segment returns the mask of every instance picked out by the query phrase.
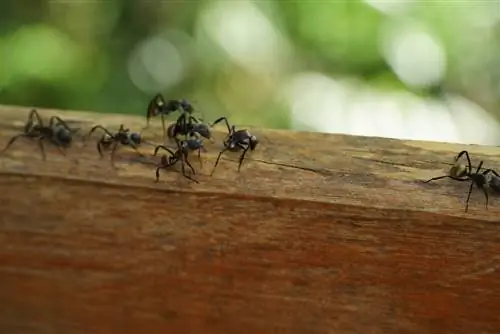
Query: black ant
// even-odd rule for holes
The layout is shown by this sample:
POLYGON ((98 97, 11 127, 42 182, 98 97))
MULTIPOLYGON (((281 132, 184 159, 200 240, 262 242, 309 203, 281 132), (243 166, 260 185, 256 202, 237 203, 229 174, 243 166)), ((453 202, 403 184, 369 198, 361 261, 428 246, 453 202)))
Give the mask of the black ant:
POLYGON ((5 152, 18 138, 23 137, 33 139, 37 139, 39 144, 43 160, 46 160, 46 156, 44 147, 43 140, 47 140, 51 143, 55 145, 62 155, 66 155, 64 149, 68 148, 72 142, 73 136, 79 129, 72 129, 60 118, 56 116, 52 116, 49 121, 49 125, 45 126, 42 119, 36 109, 32 109, 30 113, 27 121, 24 127, 23 133, 17 135, 12 137, 6 146, 0 153, 1 154, 5 152))
POLYGON ((120 145, 129 146, 131 147, 142 156, 144 155, 138 151, 138 147, 142 141, 141 135, 139 133, 131 132, 128 128, 124 128, 124 124, 121 124, 119 130, 113 134, 107 129, 101 125, 96 125, 90 130, 88 134, 88 139, 95 130, 100 129, 105 132, 97 143, 97 149, 99 154, 101 158, 103 158, 103 154, 102 150, 103 148, 107 149, 113 144, 111 155, 111 163, 114 168, 114 157, 115 153, 120 145))
POLYGON ((183 135, 187 138, 189 137, 198 136, 198 135, 211 141, 213 141, 211 131, 210 125, 202 123, 199 119, 196 118, 191 115, 186 115, 186 113, 182 113, 179 117, 176 122, 170 125, 167 129, 167 136, 171 139, 175 139, 179 135, 183 135))
POLYGON ((146 115, 147 121, 146 129, 149 125, 150 119, 155 116, 161 115, 163 132, 163 136, 165 136, 166 130, 164 117, 168 115, 177 111, 181 111, 183 115, 186 113, 190 115, 194 112, 193 106, 187 101, 183 99, 177 100, 170 100, 166 101, 162 94, 158 94, 149 102, 146 115))
POLYGON ((236 130, 234 125, 230 126, 228 121, 226 117, 221 117, 212 123, 212 127, 218 123, 224 121, 226 125, 228 130, 228 134, 226 138, 223 143, 224 147, 219 154, 216 161, 211 176, 214 172, 223 153, 228 150, 233 151, 238 151, 243 150, 239 160, 238 171, 239 172, 243 161, 246 154, 249 150, 254 150, 258 144, 258 140, 256 136, 252 135, 247 129, 236 130))
POLYGON ((445 178, 450 178, 457 181, 470 181, 470 185, 466 201, 465 212, 468 212, 468 205, 473 187, 474 185, 483 191, 486 199, 486 210, 488 207, 489 197, 486 189, 488 186, 497 191, 500 192, 500 178, 495 178, 488 174, 492 173, 498 177, 498 175, 493 169, 487 169, 480 173, 484 161, 481 160, 475 172, 472 171, 472 166, 468 151, 464 150, 457 155, 455 159, 455 164, 450 169, 447 175, 432 178, 432 179, 425 181, 425 183, 445 178), (467 164, 459 163, 457 162, 464 154, 467 160, 467 164))
POLYGON ((160 173, 160 169, 165 169, 170 167, 174 165, 179 161, 181 161, 181 165, 182 171, 183 176, 194 182, 199 183, 199 182, 186 174, 184 163, 186 163, 191 170, 193 175, 196 174, 194 169, 188 160, 188 155, 190 151, 198 150, 198 156, 201 162, 200 151, 204 149, 202 141, 198 139, 189 139, 185 141, 176 140, 177 145, 177 149, 175 152, 163 145, 159 145, 154 148, 153 156, 156 156, 159 150, 162 149, 168 152, 171 156, 163 155, 161 158, 160 164, 157 166, 156 173, 156 182, 159 182, 160 173))

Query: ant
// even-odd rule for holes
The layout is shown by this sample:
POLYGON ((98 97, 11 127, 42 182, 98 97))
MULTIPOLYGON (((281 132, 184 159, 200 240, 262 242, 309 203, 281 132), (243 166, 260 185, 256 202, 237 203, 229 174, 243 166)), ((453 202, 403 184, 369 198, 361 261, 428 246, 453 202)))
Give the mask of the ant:
POLYGON ((199 137, 200 136, 209 140, 213 141, 211 133, 210 125, 202 123, 199 119, 196 118, 191 115, 186 115, 186 113, 182 113, 179 117, 176 122, 170 125, 167 129, 167 137, 171 139, 175 139, 179 135, 184 135, 186 138, 195 136, 199 137))
POLYGON ((52 116, 49 121, 49 125, 45 126, 42 119, 36 109, 32 109, 25 124, 23 132, 11 138, 7 145, 0 153, 1 154, 8 150, 8 149, 18 138, 23 137, 33 139, 37 139, 39 144, 43 160, 46 160, 46 156, 44 147, 43 140, 47 140, 51 143, 55 145, 62 155, 67 155, 63 149, 68 148, 72 142, 73 136, 79 129, 72 129, 60 118, 56 116, 52 116))
POLYGON ((466 201, 465 212, 468 212, 468 205, 473 187, 474 185, 483 191, 486 199, 486 210, 488 207, 489 197, 486 188, 488 187, 495 191, 500 193, 500 178, 496 171, 491 169, 487 169, 481 172, 483 161, 480 162, 475 172, 472 171, 472 166, 469 154, 468 152, 464 150, 457 155, 455 159, 455 164, 450 169, 447 175, 432 178, 424 182, 425 183, 445 178, 450 178, 457 181, 470 181, 470 185, 466 201), (467 160, 467 164, 458 163, 458 161, 464 154, 467 160), (490 174, 494 174, 496 176, 491 176, 490 174))
POLYGON ((154 148, 153 156, 156 156, 159 150, 162 149, 168 152, 171 156, 163 155, 159 164, 156 169, 156 182, 159 182, 160 173, 160 169, 165 169, 176 164, 179 161, 181 161, 181 165, 182 171, 183 176, 194 182, 199 183, 199 182, 186 174, 184 163, 186 163, 191 170, 193 175, 196 174, 194 169, 188 160, 188 155, 190 151, 198 150, 198 157, 200 160, 200 166, 201 164, 200 150, 204 149, 202 141, 199 139, 189 139, 185 141, 176 140, 177 145, 177 149, 175 152, 163 145, 159 145, 154 148))
POLYGON ((212 127, 218 123, 224 121, 227 127, 228 131, 228 135, 223 143, 224 147, 219 154, 216 161, 211 176, 214 172, 223 153, 228 150, 232 151, 236 151, 243 150, 239 160, 238 172, 239 172, 246 153, 250 150, 254 151, 258 144, 258 140, 256 136, 252 135, 247 129, 236 130, 234 125, 230 126, 228 121, 226 117, 221 117, 215 121, 212 125, 212 127))
POLYGON ((190 115, 194 112, 193 106, 187 101, 183 99, 177 100, 170 100, 166 101, 162 94, 158 94, 149 102, 146 115, 147 121, 146 129, 149 125, 150 119, 155 116, 161 115, 163 132, 163 136, 165 136, 166 130, 165 125, 165 121, 164 117, 168 115, 177 111, 181 111, 183 115, 186 113, 190 115))
POLYGON ((97 149, 99 154, 101 158, 103 158, 103 154, 102 150, 103 148, 107 149, 113 144, 111 155, 111 163, 114 168, 114 156, 120 144, 126 146, 130 146, 143 157, 143 154, 139 152, 138 147, 142 141, 141 135, 139 133, 131 132, 128 128, 124 128, 124 124, 121 124, 119 130, 113 134, 107 129, 101 125, 96 125, 90 130, 88 134, 88 139, 95 130, 100 129, 105 132, 97 143, 97 149))

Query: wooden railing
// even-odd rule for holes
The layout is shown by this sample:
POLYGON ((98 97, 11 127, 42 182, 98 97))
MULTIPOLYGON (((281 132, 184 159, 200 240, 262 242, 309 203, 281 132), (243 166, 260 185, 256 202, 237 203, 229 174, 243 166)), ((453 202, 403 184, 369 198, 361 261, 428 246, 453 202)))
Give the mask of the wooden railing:
MULTIPOLYGON (((421 181, 447 172, 457 152, 468 148, 474 165, 484 159, 486 167, 500 168, 500 148, 299 132, 251 129, 261 141, 255 152, 249 153, 239 174, 237 170, 238 154, 227 153, 212 178, 210 172, 224 137, 224 127, 216 128, 214 145, 207 142, 201 170, 195 155, 191 159, 199 185, 181 176, 178 166, 161 173, 160 183, 155 183, 155 166, 137 160, 137 152, 121 147, 117 154, 116 170, 111 167, 108 156, 100 160, 95 146, 97 135, 89 142, 76 141, 64 156, 47 144, 47 161, 42 160, 37 142, 21 139, 0 157, 0 333, 205 333, 419 333, 500 333, 500 201, 492 195, 486 211, 482 191, 474 190, 467 214, 463 208, 469 183, 446 179, 427 184, 421 181)), ((87 130, 97 122, 116 130, 121 123, 138 132, 145 126, 144 118, 118 115, 39 110, 44 119, 56 114, 87 130)), ((4 146, 12 136, 20 132, 30 108, 0 107, 0 147, 4 146)), ((146 140, 161 143, 159 121, 152 120, 152 128, 144 133, 146 140)), ((140 152, 151 155, 153 146, 143 145, 140 152)))

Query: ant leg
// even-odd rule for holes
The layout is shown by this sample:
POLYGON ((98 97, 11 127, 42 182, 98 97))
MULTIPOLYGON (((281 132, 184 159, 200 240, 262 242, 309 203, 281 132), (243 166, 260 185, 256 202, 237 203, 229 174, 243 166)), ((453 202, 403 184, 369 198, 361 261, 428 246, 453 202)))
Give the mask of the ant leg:
POLYGON ((155 99, 154 99, 149 102, 146 115, 146 124, 141 131, 141 135, 148 127, 149 129, 151 117, 155 116, 155 112, 156 108, 155 103, 155 99))
POLYGON ((199 148, 198 151, 198 159, 200 163, 200 168, 204 167, 203 166, 202 160, 201 157, 201 148, 199 148))
POLYGON ((481 187, 485 196, 486 201, 485 205, 487 211, 488 210, 489 198, 488 193, 484 187, 481 187))
POLYGON ((445 178, 453 178, 449 175, 442 175, 444 176, 435 177, 430 179, 426 181, 422 181, 425 183, 428 183, 432 181, 434 181, 445 178))
POLYGON ((422 182, 427 183, 429 183, 427 182, 438 180, 444 178, 449 178, 456 181, 460 181, 464 182, 465 181, 469 181, 470 179, 468 177, 462 178, 455 177, 450 175, 445 175, 443 176, 435 177, 429 180, 425 181, 422 182))
POLYGON ((200 122, 200 120, 191 115, 189 117, 189 122, 201 123, 200 122))
POLYGON ((162 139, 165 140, 166 133, 166 129, 165 124, 164 114, 161 114, 162 128, 163 132, 162 130, 162 139))
POLYGON ((458 161, 464 154, 466 157, 466 158, 468 165, 468 169, 469 173, 472 173, 472 166, 470 158, 468 151, 464 150, 465 151, 462 151, 456 156, 455 161, 458 161))
MULTIPOLYGON (((181 158, 181 169, 183 176, 196 183, 198 183, 200 182, 194 179, 190 176, 186 174, 184 164, 184 160, 185 159, 181 158)), ((193 172, 194 175, 195 173, 193 168, 187 160, 186 158, 186 162, 193 172)))
POLYGON ((155 113, 155 109, 156 107, 154 104, 154 100, 151 100, 149 104, 147 109, 146 118, 146 126, 143 128, 145 129, 149 127, 150 123, 151 116, 152 117, 153 117, 155 113))
POLYGON ((466 213, 468 210, 468 205, 470 198, 471 194, 474 184, 475 183, 471 182, 468 193, 466 201, 465 210, 466 213))
MULTIPOLYGON (((244 150, 240 157, 239 161, 238 172, 240 172, 241 166, 245 157, 245 156, 249 149, 249 146, 247 146, 244 150)), ((241 145, 240 147, 242 147, 241 145)))
POLYGON ((157 167, 156 170, 156 174, 155 172, 156 178, 155 182, 159 182, 160 176, 160 171, 161 167, 157 167))
POLYGON ((64 156, 66 156, 66 152, 58 145, 56 143, 56 147, 60 153, 64 156))
POLYGON ((138 146, 134 143, 130 141, 129 142, 129 146, 133 148, 139 155, 143 157, 145 155, 143 154, 139 151, 138 146))
POLYGON ((212 177, 214 173, 216 168, 223 153, 227 151, 228 149, 228 147, 226 147, 222 150, 221 150, 217 158, 212 171, 211 174, 212 177))
POLYGON ((484 161, 480 161, 480 162, 476 170, 476 174, 478 174, 482 167, 484 161))
POLYGON ((220 117, 220 118, 213 122, 211 126, 212 127, 221 122, 224 121, 227 127, 228 131, 228 133, 232 133, 231 130, 231 126, 230 126, 228 121, 226 117, 220 117))
POLYGON ((184 134, 186 141, 188 138, 188 134, 189 130, 188 125, 186 121, 186 114, 184 113, 183 112, 176 121, 176 136, 177 134, 177 133, 184 134))
POLYGON ((104 157, 102 149, 104 136, 97 142, 97 149, 101 159, 104 157))
POLYGON ((482 172, 484 173, 481 174, 485 175, 489 173, 493 173, 495 176, 500 177, 500 176, 495 170, 491 169, 488 169, 482 172))
POLYGON ((28 135, 24 133, 15 136, 10 139, 6 146, 0 153, 1 154, 2 154, 8 150, 8 149, 18 138, 23 137, 29 138, 29 135, 28 135))
POLYGON ((91 135, 95 130, 100 129, 102 130, 112 138, 114 138, 113 134, 107 129, 105 128, 101 125, 96 125, 92 127, 88 134, 87 139, 90 138, 91 135))
POLYGON ((163 145, 159 145, 155 147, 154 151, 153 156, 156 156, 160 148, 161 149, 162 149, 168 152, 173 156, 176 154, 171 150, 170 149, 163 145))
POLYGON ((188 155, 187 152, 185 152, 183 158, 182 160, 181 158, 181 161, 184 160, 186 164, 190 167, 191 170, 193 175, 197 174, 196 173, 194 169, 190 163, 188 159, 188 155))
POLYGON ((46 158, 46 155, 43 142, 44 138, 43 136, 38 139, 38 143, 41 151, 42 157, 42 158, 45 162, 46 158))
POLYGON ((115 154, 119 146, 119 142, 115 142, 112 149, 111 156, 111 166, 112 164, 113 168, 116 168, 114 161, 115 161, 115 154))

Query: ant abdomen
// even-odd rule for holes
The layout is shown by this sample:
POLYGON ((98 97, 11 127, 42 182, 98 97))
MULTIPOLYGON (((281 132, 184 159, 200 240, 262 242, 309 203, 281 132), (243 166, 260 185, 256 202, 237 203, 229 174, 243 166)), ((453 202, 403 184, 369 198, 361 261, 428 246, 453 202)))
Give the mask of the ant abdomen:
POLYGON ((177 133, 177 124, 175 123, 171 123, 173 124, 169 125, 166 131, 167 137, 170 139, 174 139, 176 137, 177 133))
POLYGON ((454 177, 461 178, 467 175, 468 171, 467 166, 463 164, 459 164, 452 166, 450 169, 449 175, 454 177))
POLYGON ((61 128, 57 130, 56 135, 57 140, 63 145, 68 146, 71 144, 72 140, 72 136, 71 132, 63 128, 61 128))

